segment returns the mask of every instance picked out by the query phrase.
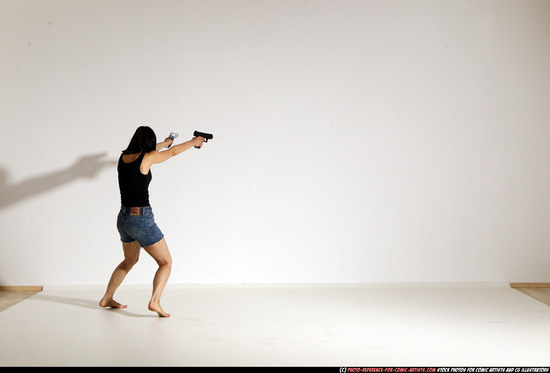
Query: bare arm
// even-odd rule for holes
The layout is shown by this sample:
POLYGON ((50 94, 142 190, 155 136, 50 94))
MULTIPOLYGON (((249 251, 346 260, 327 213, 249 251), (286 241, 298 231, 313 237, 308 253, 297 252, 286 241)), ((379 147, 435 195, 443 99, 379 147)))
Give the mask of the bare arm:
POLYGON ((156 151, 160 151, 162 149, 166 147, 167 149, 171 144, 172 146, 173 140, 167 137, 163 142, 157 144, 156 147, 156 151))
POLYGON ((149 170, 152 165, 157 163, 161 163, 175 156, 180 154, 194 146, 202 146, 205 139, 201 137, 196 137, 188 141, 174 146, 169 149, 164 151, 154 151, 146 153, 140 167, 140 171, 144 174, 148 174, 149 170))

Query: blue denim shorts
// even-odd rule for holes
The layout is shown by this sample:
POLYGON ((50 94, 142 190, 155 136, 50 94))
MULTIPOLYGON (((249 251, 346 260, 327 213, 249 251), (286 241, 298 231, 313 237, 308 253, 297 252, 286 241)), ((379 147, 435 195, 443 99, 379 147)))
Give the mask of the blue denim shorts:
POLYGON ((121 206, 121 208, 117 218, 117 227, 122 242, 127 243, 137 241, 141 247, 151 246, 161 240, 164 236, 163 234, 156 224, 151 206, 141 207, 132 207, 121 206))

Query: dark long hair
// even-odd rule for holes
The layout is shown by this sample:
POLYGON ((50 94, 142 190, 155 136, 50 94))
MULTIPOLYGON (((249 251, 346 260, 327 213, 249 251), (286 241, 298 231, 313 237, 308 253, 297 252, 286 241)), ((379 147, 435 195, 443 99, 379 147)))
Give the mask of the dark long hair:
POLYGON ((156 150, 156 146, 157 142, 155 133, 150 127, 146 126, 140 126, 136 131, 133 136, 127 148, 121 152, 124 154, 134 154, 144 152, 146 153, 152 151, 156 150))

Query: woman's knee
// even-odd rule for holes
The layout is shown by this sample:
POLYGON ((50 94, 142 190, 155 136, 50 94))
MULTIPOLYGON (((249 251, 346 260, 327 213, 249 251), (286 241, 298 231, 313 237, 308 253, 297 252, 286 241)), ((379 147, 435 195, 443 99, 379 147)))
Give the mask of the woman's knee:
POLYGON ((137 257, 126 257, 121 264, 121 266, 128 270, 132 269, 133 266, 138 262, 139 258, 139 256, 137 257))
POLYGON ((172 259, 165 240, 164 238, 158 242, 153 245, 144 248, 146 252, 152 256, 159 266, 171 267, 172 263, 172 259))
POLYGON ((129 243, 123 243, 124 256, 124 260, 121 264, 125 269, 129 270, 138 262, 140 254, 140 247, 138 241, 134 241, 129 243))
POLYGON ((162 257, 164 258, 159 258, 156 260, 159 266, 171 267, 172 265, 172 258, 170 257, 162 257))

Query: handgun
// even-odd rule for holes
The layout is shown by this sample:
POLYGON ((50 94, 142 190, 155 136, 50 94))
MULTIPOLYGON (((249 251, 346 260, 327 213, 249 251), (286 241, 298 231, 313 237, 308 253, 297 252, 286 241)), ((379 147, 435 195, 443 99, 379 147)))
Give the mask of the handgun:
MULTIPOLYGON (((172 131, 168 137, 169 139, 173 140, 179 136, 178 133, 173 132, 172 131)), ((170 148, 172 146, 170 145, 166 148, 170 148)))
MULTIPOLYGON (((206 142, 210 139, 213 139, 213 135, 212 134, 200 132, 195 130, 193 136, 196 137, 201 137, 205 138, 205 142, 206 142)), ((195 148, 200 149, 200 147, 196 146, 195 147, 195 148)))

